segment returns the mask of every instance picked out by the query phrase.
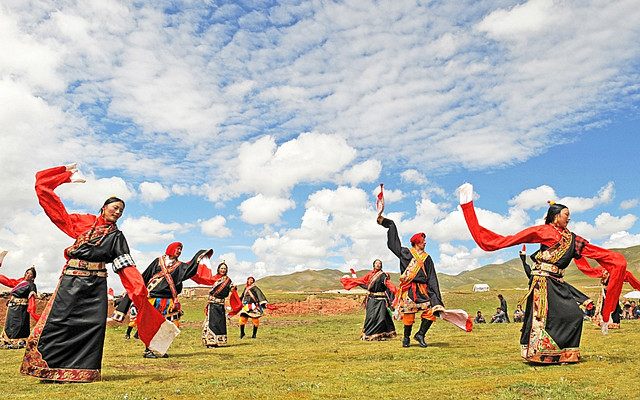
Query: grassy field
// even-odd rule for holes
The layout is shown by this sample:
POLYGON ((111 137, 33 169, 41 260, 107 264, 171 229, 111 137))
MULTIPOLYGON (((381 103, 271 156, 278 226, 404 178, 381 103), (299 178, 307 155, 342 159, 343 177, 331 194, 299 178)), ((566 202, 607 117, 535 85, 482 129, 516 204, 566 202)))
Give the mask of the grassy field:
MULTIPOLYGON (((238 339, 237 317, 229 323, 229 347, 209 350, 200 345, 203 301, 184 300, 183 331, 171 346, 168 359, 142 359, 143 346, 139 341, 123 339, 125 326, 108 328, 102 369, 103 381, 90 384, 47 384, 18 374, 23 350, 3 350, 0 359, 0 381, 3 387, 3 398, 24 399, 318 399, 326 398, 357 399, 640 399, 640 358, 637 348, 640 338, 640 321, 623 321, 623 328, 603 337, 599 329, 588 323, 584 324, 581 346, 582 362, 572 365, 537 366, 529 364, 519 357, 519 323, 475 326, 472 333, 466 333, 441 320, 437 321, 427 335, 428 349, 420 348, 415 341, 410 348, 401 348, 400 338, 383 342, 362 342, 358 340, 364 316, 363 310, 335 316, 264 317, 257 339, 238 339)), ((483 293, 445 293, 444 302, 451 308, 463 308, 471 314, 480 309, 489 317, 497 305, 496 292, 483 293)), ((512 312, 522 292, 504 292, 512 312)), ((274 295, 272 301, 286 301, 286 295, 274 295)))

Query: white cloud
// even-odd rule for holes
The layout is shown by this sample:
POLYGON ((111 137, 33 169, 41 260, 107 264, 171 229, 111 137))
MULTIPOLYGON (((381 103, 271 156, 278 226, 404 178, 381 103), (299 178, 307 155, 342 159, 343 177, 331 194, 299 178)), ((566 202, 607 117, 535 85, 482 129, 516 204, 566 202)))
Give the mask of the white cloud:
POLYGON ((120 228, 125 235, 130 246, 134 247, 140 244, 163 243, 167 243, 175 241, 175 234, 178 232, 183 232, 189 227, 183 224, 174 222, 172 223, 164 223, 150 217, 145 216, 137 218, 127 218, 120 224, 120 228))
POLYGON ((372 159, 355 165, 338 176, 336 180, 339 184, 343 184, 347 183, 355 186, 364 182, 373 182, 378 178, 382 169, 382 162, 372 159))
POLYGON ((584 222, 571 222, 570 229, 586 239, 591 240, 600 239, 611 235, 617 232, 628 230, 630 228, 634 225, 638 218, 634 215, 630 214, 620 217, 614 216, 605 212, 596 217, 594 225, 584 222))
POLYGON ((599 190, 597 195, 591 198, 579 197, 568 197, 558 198, 554 189, 546 185, 543 185, 533 189, 527 189, 512 199, 508 203, 524 210, 531 209, 537 210, 542 208, 546 209, 548 206, 547 201, 553 201, 557 203, 563 204, 569 208, 572 213, 579 213, 593 208, 599 205, 610 203, 613 199, 615 194, 613 182, 610 182, 599 190))
POLYGON ((418 185, 425 185, 429 183, 428 179, 421 173, 414 169, 409 169, 404 171, 400 174, 402 181, 412 183, 418 185))
POLYGON ((626 200, 621 202, 620 204, 620 208, 624 210, 630 209, 635 207, 639 204, 639 200, 637 199, 629 199, 631 200, 626 200))
POLYGON ((625 248, 640 245, 640 234, 635 235, 630 233, 626 231, 620 231, 612 234, 602 245, 603 247, 608 248, 625 248))
POLYGON ((261 224, 278 223, 283 212, 284 212, 295 207, 295 203, 291 200, 282 198, 265 196, 261 194, 259 194, 242 202, 238 208, 240 211, 242 220, 251 224, 261 224))
POLYGON ((140 194, 141 201, 148 203, 166 200, 170 195, 169 189, 165 188, 161 183, 157 182, 142 182, 138 187, 140 194))
POLYGON ((219 215, 201 222, 200 224, 201 232, 207 236, 218 237, 228 237, 232 235, 231 230, 225 226, 226 220, 223 216, 219 215))

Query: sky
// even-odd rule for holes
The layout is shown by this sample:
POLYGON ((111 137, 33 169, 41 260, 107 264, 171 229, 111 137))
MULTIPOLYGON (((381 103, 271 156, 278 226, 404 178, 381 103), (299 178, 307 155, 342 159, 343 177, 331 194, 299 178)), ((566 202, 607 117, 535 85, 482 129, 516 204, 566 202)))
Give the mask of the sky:
MULTIPOLYGON (((396 221, 404 245, 415 232, 426 232, 429 251, 439 272, 454 274, 517 257, 517 248, 485 253, 472 241, 459 209, 456 189, 465 182, 472 183, 480 224, 505 235, 542 222, 549 199, 562 203, 571 209, 570 230, 607 249, 640 245, 640 197, 637 154, 640 149, 640 9, 635 1, 578 0, 342 1, 82 1, 4 0, 0 6, 0 247, 9 251, 0 273, 19 278, 30 265, 37 266, 39 291, 54 290, 64 263, 63 250, 74 241, 58 230, 41 210, 33 188, 37 170, 75 163, 87 182, 65 184, 55 190, 71 213, 97 213, 105 199, 113 194, 126 200, 125 214, 118 222, 141 272, 175 240, 184 243, 183 261, 202 248, 214 248, 213 266, 225 259, 234 282, 310 269, 369 269, 375 257, 382 259, 386 271, 398 271, 398 261, 386 246, 386 229, 376 224, 375 198, 384 182, 387 217, 396 221)), ((110 273, 108 286, 122 290, 116 274, 110 273)))

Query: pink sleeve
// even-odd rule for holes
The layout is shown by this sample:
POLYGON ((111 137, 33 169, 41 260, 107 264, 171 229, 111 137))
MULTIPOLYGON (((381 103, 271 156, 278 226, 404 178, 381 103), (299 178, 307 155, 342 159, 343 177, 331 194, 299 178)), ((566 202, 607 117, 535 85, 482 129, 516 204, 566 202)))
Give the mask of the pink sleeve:
POLYGON ((523 230, 513 235, 503 236, 481 226, 478 221, 472 201, 461 205, 465 220, 472 236, 479 247, 486 251, 492 251, 524 243, 541 243, 547 245, 551 245, 559 240, 559 234, 549 226, 545 225, 531 227, 523 230))
POLYGON ((20 282, 24 280, 24 278, 14 279, 9 278, 3 275, 0 275, 0 284, 1 284, 8 287, 13 288, 19 284, 20 282))
POLYGON ((96 217, 90 214, 81 215, 79 214, 69 214, 58 195, 54 193, 54 189, 64 183, 70 182, 72 172, 66 170, 66 167, 60 166, 41 171, 36 174, 35 190, 40 204, 49 218, 59 229, 72 238, 77 238, 80 234, 88 229, 95 220, 96 217))
POLYGON ((607 294, 602 311, 602 317, 604 322, 608 322, 610 315, 614 310, 618 303, 622 288, 626 275, 626 268, 627 264, 626 260, 622 254, 587 243, 582 250, 581 255, 585 257, 596 260, 600 266, 607 270, 610 275, 607 287, 607 294))

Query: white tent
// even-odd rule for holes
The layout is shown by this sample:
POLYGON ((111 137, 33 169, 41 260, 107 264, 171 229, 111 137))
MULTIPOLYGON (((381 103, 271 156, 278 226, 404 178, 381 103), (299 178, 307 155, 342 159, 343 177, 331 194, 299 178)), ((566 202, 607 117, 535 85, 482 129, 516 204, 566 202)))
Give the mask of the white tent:
POLYGON ((636 291, 638 290, 627 293, 622 297, 626 298, 635 299, 640 299, 640 291, 636 291))
POLYGON ((490 290, 490 289, 489 285, 485 283, 480 283, 482 284, 474 284, 472 291, 475 292, 485 292, 490 290))

